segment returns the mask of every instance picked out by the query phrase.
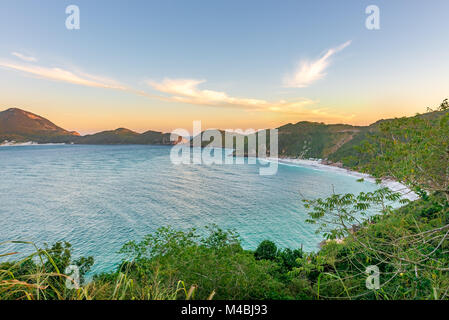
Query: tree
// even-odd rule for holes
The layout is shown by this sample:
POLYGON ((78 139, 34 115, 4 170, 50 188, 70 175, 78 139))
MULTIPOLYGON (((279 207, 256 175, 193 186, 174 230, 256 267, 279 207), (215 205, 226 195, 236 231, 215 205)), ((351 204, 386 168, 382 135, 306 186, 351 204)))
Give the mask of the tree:
POLYGON ((402 118, 382 122, 379 126, 380 132, 372 133, 368 140, 359 150, 362 160, 360 169, 380 179, 390 178, 403 183, 417 193, 422 198, 398 209, 394 209, 388 204, 399 199, 398 195, 386 189, 380 189, 372 193, 348 194, 343 195, 335 194, 326 199, 305 200, 305 205, 309 212, 309 222, 319 224, 318 232, 324 232, 327 238, 340 240, 327 242, 317 255, 306 259, 298 259, 301 265, 296 272, 302 272, 320 267, 322 271, 318 277, 317 296, 356 298, 363 297, 397 299, 424 297, 430 299, 447 299, 449 281, 448 277, 449 199, 449 112, 448 100, 444 100, 435 112, 410 118, 402 118), (373 292, 364 287, 366 265, 375 265, 380 269, 384 278, 380 290, 373 292), (368 210, 376 209, 378 215, 369 215, 368 210))
POLYGON ((277 249, 276 244, 271 241, 267 240, 263 240, 259 245, 254 254, 255 258, 259 260, 265 259, 266 260, 275 260, 277 255, 277 249))
MULTIPOLYGON (((171 228, 159 228, 156 233, 147 236, 140 242, 129 242, 122 248, 121 252, 126 254, 127 261, 123 264, 128 270, 128 275, 138 287, 150 283, 154 283, 156 277, 159 287, 172 288, 181 280, 188 288, 192 286, 196 287, 194 299, 206 299, 212 296, 216 299, 256 299, 271 298, 282 296, 283 292, 282 283, 273 276, 279 268, 274 261, 257 261, 252 252, 243 249, 234 232, 222 230, 216 226, 207 227, 205 234, 200 234, 194 229, 183 231, 177 231, 171 228)), ((184 297, 181 292, 180 297, 184 297)))
POLYGON ((84 285, 84 277, 93 265, 94 261, 93 257, 81 257, 76 260, 72 260, 72 248, 69 242, 57 242, 50 247, 46 244, 44 248, 38 248, 34 243, 23 241, 11 241, 9 243, 33 245, 36 251, 30 255, 18 261, 12 262, 0 263, 0 300, 5 299, 70 299, 76 297, 81 299, 85 292, 81 293, 80 289, 74 289, 67 287, 66 283, 71 275, 65 274, 67 266, 76 266, 78 271, 77 284, 84 285))
POLYGON ((435 114, 420 115, 410 118, 402 118, 384 122, 380 126, 380 133, 373 135, 370 140, 365 146, 361 152, 369 154, 370 161, 362 169, 378 178, 392 178, 406 185, 415 191, 420 192, 424 191, 432 193, 443 194, 449 203, 449 113, 444 112, 448 109, 448 103, 445 99, 437 111, 443 111, 443 115, 435 114))
POLYGON ((347 194, 343 195, 335 194, 326 199, 306 200, 306 207, 309 211, 310 218, 307 222, 317 223, 329 239, 338 239, 338 241, 326 241, 319 252, 304 259, 297 259, 300 266, 294 269, 296 274, 305 274, 310 278, 315 278, 315 288, 317 296, 329 298, 345 298, 349 299, 366 297, 370 299, 378 298, 383 299, 447 299, 449 280, 449 264, 448 248, 449 224, 445 223, 449 216, 449 205, 443 206, 439 204, 441 196, 428 196, 413 202, 408 202, 406 206, 396 209, 387 204, 397 199, 397 195, 386 189, 380 189, 372 193, 355 195, 347 194), (376 266, 381 272, 381 290, 374 291, 365 287, 367 266, 376 266), (367 215, 369 209, 375 209, 376 215, 367 215))
MULTIPOLYGON (((351 234, 364 223, 370 220, 369 212, 375 211, 385 214, 393 210, 391 204, 401 199, 400 194, 393 192, 387 188, 381 188, 372 192, 363 192, 358 195, 348 194, 334 194, 325 199, 320 198, 312 200, 303 199, 305 208, 309 210, 308 214, 310 218, 306 220, 307 223, 318 224, 317 233, 323 233, 325 238, 333 240, 338 239, 342 239, 351 234)), ((405 203, 406 200, 400 200, 405 203)))

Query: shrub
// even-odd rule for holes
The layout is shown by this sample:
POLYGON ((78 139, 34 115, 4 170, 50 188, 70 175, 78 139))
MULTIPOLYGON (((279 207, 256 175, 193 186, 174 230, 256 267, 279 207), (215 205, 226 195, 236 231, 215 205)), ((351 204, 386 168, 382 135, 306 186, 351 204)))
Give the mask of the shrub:
POLYGON ((255 252, 254 255, 257 260, 275 260, 277 255, 277 249, 276 245, 272 241, 266 240, 265 240, 260 243, 255 252))

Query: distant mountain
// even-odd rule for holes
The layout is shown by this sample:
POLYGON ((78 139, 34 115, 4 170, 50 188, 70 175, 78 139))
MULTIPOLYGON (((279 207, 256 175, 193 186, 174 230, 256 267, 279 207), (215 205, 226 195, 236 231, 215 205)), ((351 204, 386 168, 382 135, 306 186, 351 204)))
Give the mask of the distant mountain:
POLYGON ((366 129, 366 127, 348 125, 344 124, 335 124, 327 125, 323 123, 318 123, 304 121, 294 124, 288 124, 278 128, 279 140, 279 155, 282 156, 306 158, 325 158, 334 153, 340 148, 366 129))
POLYGON ((169 145, 181 142, 181 138, 174 142, 170 141, 170 134, 153 131, 148 131, 141 134, 124 128, 120 128, 112 131, 105 131, 90 135, 81 136, 76 132, 71 132, 59 127, 50 121, 38 115, 16 108, 13 108, 0 112, 0 144, 4 141, 9 141, 24 142, 31 141, 39 143, 63 143, 86 144, 148 144, 169 145))
POLYGON ((148 145, 152 144, 163 145, 167 145, 174 144, 170 139, 170 134, 152 131, 148 131, 144 133, 140 134, 125 128, 120 128, 115 130, 109 131, 105 131, 97 133, 92 135, 88 135, 77 138, 73 143, 80 144, 143 144, 148 145))
POLYGON ((19 142, 29 141, 40 142, 62 142, 78 136, 80 135, 76 132, 70 132, 57 126, 48 120, 35 114, 16 108, 11 108, 4 111, 0 112, 0 141, 9 140, 9 141, 13 140, 19 142))
MULTIPOLYGON (((380 124, 392 121, 396 119, 382 119, 368 126, 356 126, 336 124, 332 125, 327 125, 320 123, 300 122, 279 127, 279 155, 286 157, 314 158, 325 159, 332 163, 340 163, 347 167, 352 167, 356 165, 358 160, 359 154, 356 147, 361 146, 363 142, 368 140, 370 136, 380 131, 380 124)), ((418 114, 412 117, 419 117, 436 120, 442 117, 448 111, 431 111, 423 114, 418 114)))
MULTIPOLYGON (((303 121, 294 124, 290 123, 277 128, 279 135, 278 145, 279 157, 306 158, 313 158, 326 159, 335 163, 341 162, 348 157, 358 157, 355 147, 360 145, 371 134, 378 131, 380 124, 386 121, 390 121, 394 119, 384 119, 367 126, 355 126, 344 124, 333 124, 329 125, 322 123, 303 121)), ((170 134, 153 131, 148 131, 141 134, 124 128, 109 131, 105 131, 90 135, 82 136, 75 132, 70 132, 57 126, 48 120, 32 113, 15 108, 0 112, 0 143, 6 140, 20 142, 31 141, 41 143, 48 143, 101 144, 125 144, 170 145, 187 141, 180 136, 176 142, 170 141, 170 134)), ((225 145, 224 131, 220 129, 221 139, 210 138, 206 141, 201 141, 205 134, 210 136, 211 131, 207 130, 192 138, 191 145, 195 142, 203 147, 220 147, 225 145)), ((422 114, 416 116, 437 119, 445 112, 436 111, 422 114)), ((256 156, 256 150, 248 150, 247 146, 249 136, 243 136, 247 156, 256 156)), ((234 145, 237 138, 241 139, 241 135, 233 133, 234 145)), ((267 133, 267 146, 269 150, 269 133, 267 133)), ((350 166, 349 162, 344 164, 350 166)))
MULTIPOLYGON (((290 123, 277 128, 278 130, 278 157, 303 158, 307 159, 311 158, 324 159, 330 163, 343 164, 346 166, 353 166, 354 164, 345 160, 349 157, 357 157, 358 153, 355 147, 361 145, 372 134, 379 131, 380 124, 395 119, 382 119, 368 126, 355 126, 344 124, 328 124, 314 122, 302 121, 294 124, 290 123)), ((442 116, 445 112, 439 111, 435 111, 417 115, 417 117, 436 119, 442 116)), ((247 146, 249 136, 245 136, 245 154, 249 156, 256 156, 257 150, 248 150, 247 146)), ((217 147, 219 140, 210 142, 201 142, 202 147, 211 146, 217 147)), ((269 133, 266 131, 267 147, 269 150, 269 133)), ((195 139, 200 139, 206 131, 194 138, 195 139)), ((224 141, 223 131, 221 131, 222 137, 224 141)), ((256 133, 256 139, 258 134, 256 133)), ((270 154, 268 149, 268 155, 270 154)))
MULTIPOLYGON (((355 136, 364 131, 366 127, 359 127, 341 124, 329 125, 328 124, 303 121, 295 124, 287 124, 278 128, 279 139, 278 142, 278 148, 279 156, 283 157, 304 158, 325 158, 336 151, 343 145, 350 141, 355 136)), ((215 142, 215 139, 203 139, 204 135, 209 132, 206 130, 192 139, 191 144, 196 140, 196 145, 215 147, 221 147, 225 140, 224 131, 219 130, 223 138, 215 142), (198 140, 206 140, 200 144, 198 140)), ((252 137, 256 142, 260 134, 263 130, 252 135, 244 136, 245 155, 252 156, 256 156, 257 152, 257 148, 248 149, 248 138, 252 137)), ((270 132, 265 132, 267 148, 269 149, 270 132)), ((243 135, 232 133, 235 145, 235 138, 243 135)))
MULTIPOLYGON (((190 146, 196 146, 216 148, 220 148, 225 146, 226 140, 226 130, 206 130, 193 137, 190 141, 190 146), (215 133, 220 132, 221 139, 215 139, 215 133)), ((237 137, 241 137, 246 138, 242 135, 237 133, 232 132, 228 132, 228 135, 233 138, 234 145, 237 137)))

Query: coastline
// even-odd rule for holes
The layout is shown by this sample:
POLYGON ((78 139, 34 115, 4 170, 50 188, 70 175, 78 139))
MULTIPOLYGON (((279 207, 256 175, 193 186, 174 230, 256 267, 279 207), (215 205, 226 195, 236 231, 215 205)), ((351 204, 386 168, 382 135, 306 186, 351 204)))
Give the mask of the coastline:
POLYGON ((15 146, 27 146, 38 145, 38 143, 31 141, 25 142, 21 142, 9 141, 5 140, 5 141, 0 143, 0 147, 15 146))
POLYGON ((0 143, 0 147, 22 146, 32 146, 51 145, 65 145, 65 143, 43 143, 43 144, 31 141, 25 142, 6 141, 0 143))
MULTIPOLYGON (((355 177, 372 183, 376 183, 376 179, 368 174, 355 171, 345 168, 341 166, 320 160, 294 159, 296 158, 271 158, 270 157, 263 159, 266 161, 277 161, 279 164, 296 166, 309 168, 317 170, 338 173, 355 177)), ((412 191, 406 186, 399 182, 391 179, 384 179, 380 184, 381 186, 386 187, 395 192, 398 192, 405 198, 412 201, 416 200, 420 197, 412 191)))
MULTIPOLYGON (((344 167, 339 163, 333 163, 319 159, 303 159, 284 157, 267 157, 258 159, 269 162, 271 161, 275 161, 280 164, 285 165, 304 167, 317 170, 338 173, 355 177, 372 183, 376 183, 376 179, 368 174, 355 171, 344 167)), ((416 194, 407 187, 401 183, 391 179, 384 179, 380 184, 381 186, 386 187, 395 192, 399 192, 406 199, 413 201, 419 198, 416 194)), ((6 140, 0 143, 0 147, 23 146, 57 145, 65 145, 65 143, 47 143, 41 144, 33 141, 23 142, 8 141, 6 140)))

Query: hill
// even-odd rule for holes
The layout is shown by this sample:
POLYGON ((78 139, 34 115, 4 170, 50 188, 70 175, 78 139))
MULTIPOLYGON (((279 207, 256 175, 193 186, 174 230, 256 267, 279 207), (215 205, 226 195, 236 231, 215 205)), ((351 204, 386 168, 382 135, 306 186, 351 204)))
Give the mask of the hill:
POLYGON ((284 157, 317 158, 325 158, 334 153, 346 144, 365 131, 367 127, 360 127, 343 124, 337 124, 327 125, 323 123, 318 123, 304 121, 294 124, 288 124, 278 128, 279 138, 279 155, 284 157))
POLYGON ((118 129, 109 131, 105 131, 90 135, 83 136, 75 139, 74 143, 77 144, 147 144, 145 145, 156 144, 161 145, 174 144, 170 140, 170 134, 153 131, 148 131, 144 133, 140 134, 131 130, 124 128, 120 128, 118 129))
MULTIPOLYGON (((304 158, 315 158, 324 159, 336 163, 342 163, 346 166, 350 167, 356 164, 347 161, 346 159, 357 156, 356 147, 361 145, 370 135, 379 131, 380 126, 384 123, 395 119, 382 119, 368 126, 354 126, 346 124, 329 124, 305 121, 301 121, 294 124, 291 123, 278 127, 279 138, 278 143, 279 157, 304 158)), ((40 143, 106 144, 120 144, 169 145, 181 142, 181 137, 175 142, 170 141, 170 134, 153 131, 148 131, 141 134, 125 128, 101 132, 89 135, 81 136, 77 133, 68 131, 56 125, 50 121, 38 115, 16 108, 11 108, 0 113, 0 142, 7 140, 19 142, 32 141, 40 143)), ((224 131, 220 130, 222 137, 221 141, 216 141, 212 137, 196 143, 201 146, 220 147, 224 144, 224 131)), ((433 111, 421 114, 414 116, 432 119, 439 118, 445 111, 433 111)), ((206 130, 192 139, 190 143, 201 139, 205 134, 211 136, 210 130, 206 130)), ((244 136, 246 155, 255 155, 255 150, 247 151, 248 136, 244 136)), ((233 132, 234 142, 240 135, 233 132)))
POLYGON ((79 136, 78 132, 70 132, 56 125, 50 121, 38 115, 16 108, 11 108, 4 111, 0 112, 0 141, 4 141, 4 140, 20 142, 31 141, 43 143, 48 142, 63 142, 79 136))
MULTIPOLYGON (((356 126, 345 124, 327 124, 315 122, 301 121, 294 124, 291 123, 278 127, 278 157, 303 158, 307 159, 312 158, 322 159, 328 162, 349 167, 354 167, 361 161, 357 147, 360 146, 374 134, 379 133, 381 125, 397 120, 398 119, 382 119, 368 126, 356 126)), ((224 144, 224 131, 220 130, 222 137, 221 141, 216 141, 212 138, 205 141, 197 142, 208 132, 207 130, 192 139, 191 144, 195 141, 203 147, 219 147, 224 144)), ((407 119, 417 117, 432 120, 440 118, 448 111, 430 111, 423 114, 418 114, 407 119)), ((256 150, 249 150, 247 149, 249 135, 244 137, 245 151, 245 155, 250 156, 256 156, 256 150)), ((269 133, 266 131, 268 155, 269 155, 269 133)), ((235 147, 235 136, 242 136, 234 133, 234 149, 235 147)), ((257 139, 258 133, 255 133, 257 139)))
POLYGON ((76 132, 70 132, 56 125, 50 121, 40 116, 27 111, 16 108, 11 108, 4 111, 0 112, 0 143, 4 141, 26 142, 31 141, 39 143, 62 143, 85 144, 147 144, 168 145, 180 142, 180 138, 175 142, 170 141, 170 134, 153 131, 148 131, 141 134, 124 128, 109 131, 105 131, 90 135, 81 136, 76 132))

